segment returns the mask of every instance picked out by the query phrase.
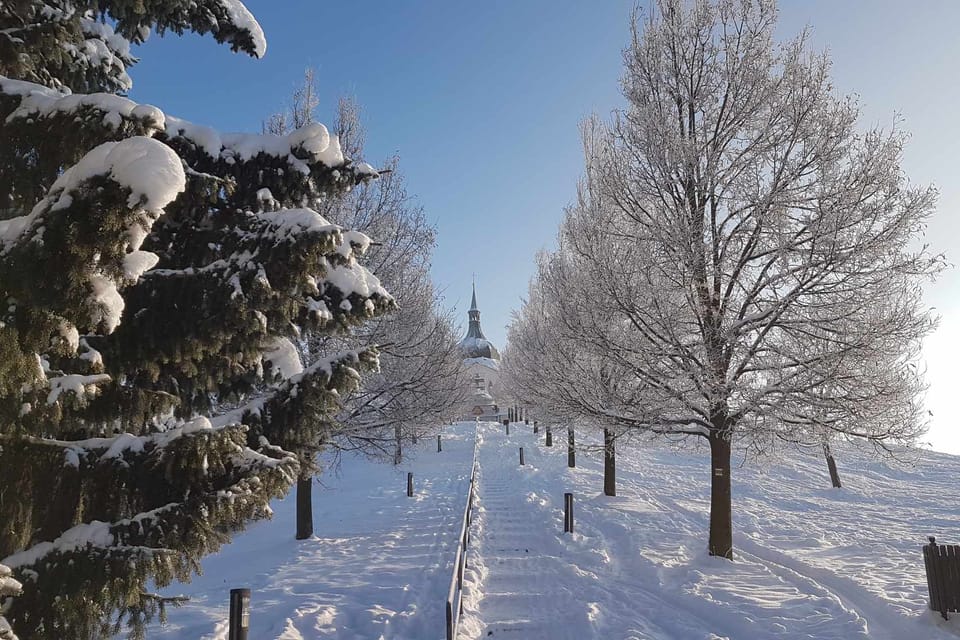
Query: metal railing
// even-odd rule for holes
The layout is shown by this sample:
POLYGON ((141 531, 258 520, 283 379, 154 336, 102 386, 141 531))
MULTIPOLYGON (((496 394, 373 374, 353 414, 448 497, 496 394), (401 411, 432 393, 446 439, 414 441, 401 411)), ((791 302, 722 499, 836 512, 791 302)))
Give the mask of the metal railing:
POLYGON ((477 464, 477 449, 475 444, 473 460, 470 477, 468 496, 461 527, 455 558, 454 569, 446 601, 446 640, 455 640, 463 608, 462 598, 463 574, 466 567, 466 552, 470 539, 470 526, 472 519, 472 509, 474 501, 477 464))

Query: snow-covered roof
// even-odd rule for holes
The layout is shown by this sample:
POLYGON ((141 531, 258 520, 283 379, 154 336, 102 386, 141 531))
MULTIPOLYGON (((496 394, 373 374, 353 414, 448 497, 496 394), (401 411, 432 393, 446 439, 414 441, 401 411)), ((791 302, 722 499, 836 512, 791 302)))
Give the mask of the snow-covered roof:
POLYGON ((484 337, 473 337, 468 334, 459 344, 460 349, 465 359, 481 359, 494 360, 498 361, 500 357, 498 350, 484 337))

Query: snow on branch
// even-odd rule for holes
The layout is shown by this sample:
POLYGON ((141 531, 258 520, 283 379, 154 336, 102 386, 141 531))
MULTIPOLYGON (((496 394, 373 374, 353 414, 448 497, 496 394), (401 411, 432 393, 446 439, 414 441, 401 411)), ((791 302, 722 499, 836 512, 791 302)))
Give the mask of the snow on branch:
MULTIPOLYGON (((0 563, 0 602, 6 598, 21 594, 22 584, 13 578, 10 567, 0 563)), ((12 629, 6 619, 0 614, 0 640, 18 640, 12 629)))
POLYGON ((125 121, 135 124, 139 133, 151 137, 159 133, 172 144, 180 140, 201 151, 210 159, 230 164, 248 162, 261 155, 284 159, 293 170, 305 175, 310 173, 312 165, 318 164, 331 168, 350 169, 358 181, 378 177, 379 173, 366 162, 353 163, 343 155, 338 136, 332 135, 323 124, 312 123, 284 135, 241 133, 222 133, 212 128, 166 114, 155 106, 138 103, 125 97, 107 93, 73 94, 30 82, 0 76, 0 94, 20 99, 19 103, 5 115, 7 123, 40 121, 58 117, 91 119, 113 131, 120 130, 125 121))
POLYGON ((49 118, 60 115, 74 117, 84 110, 97 112, 102 124, 114 130, 118 129, 124 120, 138 120, 145 128, 145 133, 164 130, 165 124, 165 114, 155 106, 138 103, 125 97, 109 93, 74 94, 49 88, 39 84, 0 76, 0 94, 19 97, 20 101, 18 106, 5 116, 7 124, 20 120, 33 120, 49 118))
POLYGON ((0 240, 5 254, 28 232, 34 230, 33 241, 43 238, 39 222, 44 216, 70 207, 83 183, 96 176, 107 176, 121 187, 129 190, 127 206, 151 215, 142 216, 137 222, 146 226, 143 232, 128 227, 127 233, 131 235, 131 251, 137 250, 156 218, 171 201, 185 189, 186 177, 178 156, 164 144, 146 137, 139 136, 116 142, 106 142, 94 148, 60 175, 49 190, 48 195, 35 206, 29 214, 0 222, 0 240))
MULTIPOLYGON (((98 234, 99 250, 94 253, 92 265, 78 254, 73 260, 81 260, 87 264, 65 263, 64 268, 80 270, 81 282, 66 281, 60 284, 68 289, 82 290, 88 301, 85 318, 67 318, 74 326, 102 326, 106 333, 112 333, 119 325, 125 302, 119 291, 122 286, 138 279, 142 273, 156 264, 159 256, 139 249, 154 222, 163 214, 165 208, 185 189, 186 179, 182 164, 174 151, 162 143, 147 137, 137 136, 117 142, 106 142, 91 150, 59 176, 45 197, 26 215, 0 221, 0 255, 7 255, 16 249, 27 251, 30 245, 54 253, 61 248, 44 241, 50 227, 83 224, 65 216, 76 202, 99 197, 99 187, 90 188, 92 181, 106 179, 127 194, 126 204, 132 211, 110 211, 125 228, 98 234), (124 248, 118 265, 107 262, 110 249, 119 241, 124 248)), ((58 234, 57 239, 68 242, 69 234, 58 234)))

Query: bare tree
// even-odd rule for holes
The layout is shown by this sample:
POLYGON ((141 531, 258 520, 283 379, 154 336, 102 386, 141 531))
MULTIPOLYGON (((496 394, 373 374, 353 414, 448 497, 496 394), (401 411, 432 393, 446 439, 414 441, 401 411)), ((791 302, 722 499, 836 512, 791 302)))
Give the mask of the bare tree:
MULTIPOLYGON (((397 155, 387 159, 379 173, 383 180, 375 189, 361 183, 343 199, 330 198, 310 203, 324 218, 349 230, 380 234, 365 256, 365 265, 380 265, 379 280, 396 286, 391 292, 399 307, 392 314, 342 335, 304 334, 300 347, 306 361, 327 353, 364 346, 376 346, 380 354, 380 369, 364 378, 355 392, 343 400, 343 408, 330 427, 326 446, 359 450, 401 462, 402 443, 434 431, 453 417, 462 401, 464 375, 452 317, 442 309, 429 274, 430 259, 435 242, 435 231, 414 199, 408 194, 397 155)), ((263 125, 266 131, 274 134, 313 123, 319 102, 315 71, 307 68, 302 85, 295 92, 286 111, 270 117, 263 125)), ((340 99, 335 127, 336 138, 345 157, 362 157, 365 137, 359 106, 353 98, 340 99)), ((298 538, 312 536, 311 494, 313 469, 308 470, 298 483, 298 538)))
MULTIPOLYGON (((465 375, 453 317, 440 307, 440 299, 433 287, 429 271, 431 254, 435 243, 435 230, 428 222, 422 209, 407 192, 398 156, 387 159, 381 172, 383 183, 372 189, 361 183, 345 200, 328 199, 321 213, 337 224, 366 233, 379 232, 378 243, 370 248, 367 257, 369 266, 378 265, 382 270, 378 275, 385 284, 392 282, 399 309, 381 320, 357 328, 350 337, 354 344, 378 344, 381 353, 380 370, 364 380, 358 391, 347 400, 338 418, 339 428, 338 446, 362 449, 367 452, 389 454, 397 464, 402 456, 402 443, 432 433, 455 416, 463 401, 465 375)), ((350 97, 339 101, 336 127, 344 152, 349 156, 362 156, 365 137, 359 105, 350 97)))
MULTIPOLYGON (((624 375, 595 396, 595 414, 642 432, 704 438, 711 448, 710 554, 732 558, 731 446, 762 452, 784 439, 819 445, 831 435, 870 441, 880 447, 914 442, 927 426, 918 398, 925 385, 916 367, 922 338, 935 327, 935 319, 921 301, 921 282, 940 273, 944 261, 917 244, 937 199, 935 189, 910 185, 900 166, 904 132, 857 128, 859 109, 855 99, 836 95, 830 82, 828 56, 807 51, 807 33, 778 46, 773 37, 778 9, 772 0, 660 0, 646 21, 634 20, 633 41, 625 52, 624 93, 628 106, 603 127, 595 120, 586 124, 586 173, 578 199, 564 217, 557 254, 542 261, 538 284, 558 322, 587 354, 624 375)), ((570 375, 589 374, 589 366, 569 367, 570 375)), ((534 313, 525 309, 520 317, 526 324, 534 313)))
POLYGON ((623 425, 609 409, 617 397, 612 391, 629 376, 629 372, 618 371, 614 363, 597 355, 587 344, 577 318, 569 314, 578 312, 564 303, 562 292, 565 286, 563 266, 567 258, 562 249, 552 254, 541 254, 538 258, 539 271, 529 288, 528 298, 520 312, 515 314, 509 329, 508 346, 504 353, 501 368, 504 384, 518 401, 531 408, 546 425, 563 425, 602 429, 604 466, 603 485, 605 495, 616 496, 615 440, 624 433, 623 425))

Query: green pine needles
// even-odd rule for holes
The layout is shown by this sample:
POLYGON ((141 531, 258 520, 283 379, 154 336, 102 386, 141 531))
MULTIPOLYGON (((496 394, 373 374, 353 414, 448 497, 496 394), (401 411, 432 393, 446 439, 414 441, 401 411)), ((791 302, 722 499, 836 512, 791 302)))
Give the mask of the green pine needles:
POLYGON ((261 28, 238 0, 187 0, 92 2, 22 0, 0 4, 0 606, 0 637, 32 638, 103 638, 128 627, 132 637, 142 637, 144 625, 168 600, 146 592, 146 584, 190 579, 202 556, 215 550, 246 523, 269 514, 268 501, 285 493, 330 436, 339 400, 358 386, 361 372, 377 367, 376 350, 362 349, 302 363, 301 332, 342 333, 397 306, 377 278, 358 262, 371 240, 327 222, 315 209, 378 175, 369 165, 352 161, 322 125, 312 124, 282 136, 225 134, 189 123, 117 95, 130 87, 131 43, 141 42, 150 30, 209 33, 235 50, 259 57, 266 49, 261 28))

